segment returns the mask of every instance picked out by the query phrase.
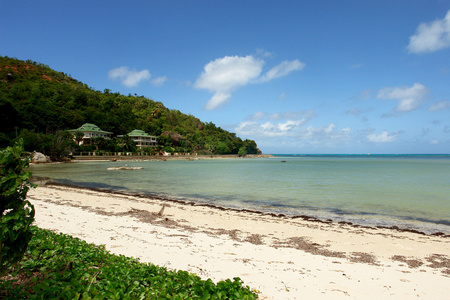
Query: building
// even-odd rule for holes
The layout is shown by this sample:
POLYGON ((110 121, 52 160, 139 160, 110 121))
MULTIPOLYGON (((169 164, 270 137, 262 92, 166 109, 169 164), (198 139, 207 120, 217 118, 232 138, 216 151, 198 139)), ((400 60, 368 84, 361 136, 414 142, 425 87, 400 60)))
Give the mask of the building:
POLYGON ((82 132, 84 135, 81 141, 80 140, 80 145, 83 144, 90 144, 90 140, 93 138, 103 137, 104 138, 109 138, 111 137, 113 133, 111 132, 101 130, 97 125, 89 123, 86 123, 77 129, 69 130, 76 138, 75 132, 82 132))
MULTIPOLYGON (((127 134, 134 142, 135 142, 138 149, 141 149, 145 147, 155 147, 157 144, 157 138, 156 136, 152 136, 142 130, 138 130, 136 129, 127 134)), ((123 136, 119 136, 117 137, 121 137, 123 136)))

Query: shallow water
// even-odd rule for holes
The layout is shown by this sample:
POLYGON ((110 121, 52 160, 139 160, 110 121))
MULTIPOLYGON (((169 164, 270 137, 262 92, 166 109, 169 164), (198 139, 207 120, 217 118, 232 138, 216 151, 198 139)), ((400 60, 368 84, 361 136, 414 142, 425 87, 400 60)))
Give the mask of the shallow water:
POLYGON ((159 195, 176 199, 186 199, 225 207, 242 208, 291 215, 305 215, 338 221, 349 221, 359 224, 407 227, 429 232, 439 231, 450 234, 450 156, 281 156, 273 158, 247 159, 206 159, 191 161, 183 160, 116 162, 88 162, 67 164, 35 165, 31 167, 34 176, 43 176, 52 178, 67 184, 122 191, 159 195), (108 167, 120 166, 143 167, 143 170, 121 171, 107 171, 108 167))

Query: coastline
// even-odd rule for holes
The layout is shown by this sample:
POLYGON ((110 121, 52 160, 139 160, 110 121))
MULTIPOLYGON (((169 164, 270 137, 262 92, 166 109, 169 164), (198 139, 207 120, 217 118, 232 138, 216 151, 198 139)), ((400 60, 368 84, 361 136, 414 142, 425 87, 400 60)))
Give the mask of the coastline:
POLYGON ((236 154, 231 154, 229 155, 170 155, 166 156, 158 155, 132 155, 110 156, 75 156, 70 162, 98 161, 136 161, 159 160, 189 160, 212 159, 232 159, 241 158, 245 159, 252 158, 270 158, 275 156, 268 154, 255 154, 245 155, 244 157, 240 157, 236 154))
POLYGON ((306 217, 293 218, 244 210, 236 210, 172 200, 55 185, 46 185, 30 191, 28 197, 36 207, 36 223, 39 227, 69 234, 96 244, 104 244, 111 252, 135 257, 141 260, 174 269, 182 269, 216 281, 238 276, 249 286, 261 291, 260 299, 294 299, 307 296, 319 298, 339 297, 348 298, 374 298, 382 296, 423 296, 427 298, 442 299, 450 292, 450 240, 449 236, 427 235, 405 230, 360 226, 352 224, 321 221, 306 217))

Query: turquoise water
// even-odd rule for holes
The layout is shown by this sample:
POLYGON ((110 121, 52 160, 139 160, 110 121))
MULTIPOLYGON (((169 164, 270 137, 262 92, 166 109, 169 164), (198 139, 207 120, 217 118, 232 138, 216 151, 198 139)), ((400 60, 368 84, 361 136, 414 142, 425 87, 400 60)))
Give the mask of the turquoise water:
POLYGON ((377 225, 407 227, 429 232, 441 231, 450 234, 450 156, 318 156, 277 156, 273 158, 243 159, 206 159, 191 161, 183 160, 116 162, 90 162, 32 166, 33 175, 53 178, 66 184, 163 196, 176 199, 182 199, 211 204, 224 207, 241 208, 291 215, 304 215, 337 221, 347 221, 365 225, 377 225), (143 167, 143 170, 123 171, 107 171, 108 167, 120 166, 143 167))

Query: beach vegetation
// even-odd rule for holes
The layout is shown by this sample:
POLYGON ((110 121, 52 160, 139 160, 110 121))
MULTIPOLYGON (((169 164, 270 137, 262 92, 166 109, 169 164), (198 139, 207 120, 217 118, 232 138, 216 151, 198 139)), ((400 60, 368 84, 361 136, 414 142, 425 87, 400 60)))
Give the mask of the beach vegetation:
POLYGON ((238 153, 239 157, 242 157, 246 155, 247 153, 246 149, 243 145, 239 150, 238 153))
POLYGON ((53 134, 36 133, 36 132, 25 129, 23 129, 16 140, 20 139, 24 141, 24 145, 25 149, 42 153, 50 157, 51 160, 55 161, 59 161, 63 160, 68 157, 72 151, 77 148, 77 144, 74 141, 71 134, 66 131, 59 131, 53 134))
MULTIPOLYGON (((140 129, 153 136, 158 136, 158 142, 163 148, 167 146, 176 147, 178 151, 209 155, 218 154, 238 154, 239 149, 244 146, 248 154, 259 154, 260 152, 254 141, 244 140, 210 122, 203 122, 194 116, 180 112, 179 110, 166 108, 162 103, 136 94, 122 95, 107 89, 98 91, 62 72, 56 71, 41 63, 0 56, 0 149, 11 145, 19 138, 20 132, 31 132, 40 136, 34 136, 43 139, 42 135, 49 135, 58 136, 58 132, 79 128, 83 123, 93 123, 106 131, 112 132, 113 136, 125 135, 135 129, 140 129)), ((113 148, 109 143, 95 145, 96 149, 108 152, 113 148)), ((37 150, 36 143, 25 142, 25 149, 31 152, 37 150)), ((137 151, 126 143, 121 143, 122 151, 137 151)), ((73 138, 76 144, 80 144, 80 137, 73 138)), ((44 148, 42 152, 49 156, 48 148, 44 148)), ((77 150, 81 152, 86 151, 83 146, 77 150)))
POLYGON ((8 275, 0 279, 0 299, 19 299, 23 298, 32 299, 257 299, 257 295, 248 286, 244 286, 240 278, 229 279, 215 283, 211 279, 203 280, 197 275, 184 271, 171 270, 148 263, 141 263, 137 259, 112 254, 102 246, 97 246, 67 235, 46 230, 36 227, 32 227, 33 237, 23 259, 8 275))
POLYGON ((11 267, 21 259, 27 248, 29 242, 32 236, 30 226, 34 219, 34 207, 26 198, 28 190, 33 186, 30 182, 31 172, 27 171, 29 163, 29 158, 24 156, 23 145, 23 141, 19 141, 12 147, 8 147, 4 150, 0 151, 0 276, 4 273, 11 267))

